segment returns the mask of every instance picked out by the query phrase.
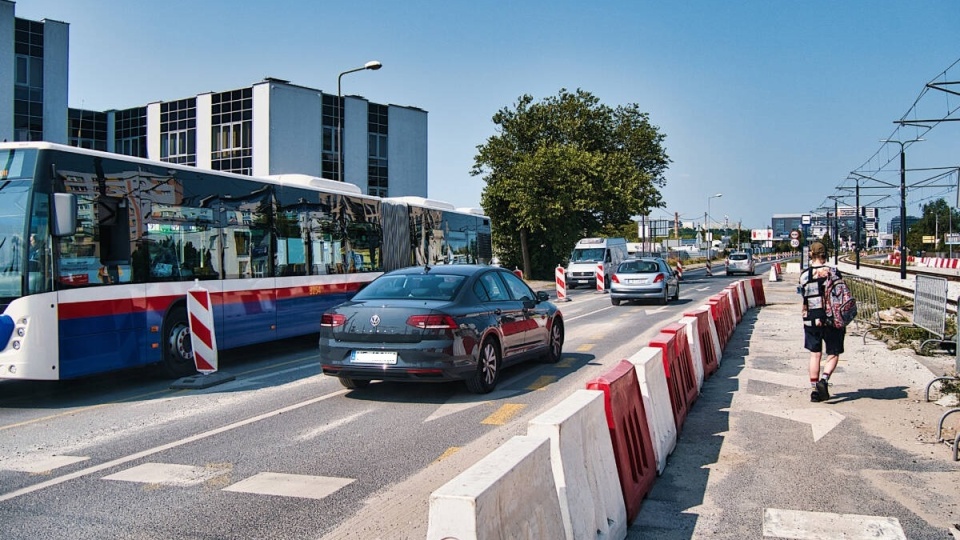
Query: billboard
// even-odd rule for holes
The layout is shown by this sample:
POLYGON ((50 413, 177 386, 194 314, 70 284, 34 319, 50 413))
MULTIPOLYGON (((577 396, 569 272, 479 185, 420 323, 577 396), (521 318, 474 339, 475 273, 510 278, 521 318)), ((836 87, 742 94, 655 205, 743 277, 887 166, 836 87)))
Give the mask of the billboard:
POLYGON ((751 241, 768 241, 773 240, 773 229, 752 229, 751 232, 751 241))

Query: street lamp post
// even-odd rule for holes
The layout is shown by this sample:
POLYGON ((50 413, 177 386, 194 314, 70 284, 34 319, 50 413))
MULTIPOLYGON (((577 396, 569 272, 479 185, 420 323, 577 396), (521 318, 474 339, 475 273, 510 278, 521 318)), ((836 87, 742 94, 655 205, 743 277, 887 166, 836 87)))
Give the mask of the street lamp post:
POLYGON ((900 145, 900 243, 900 277, 902 280, 906 279, 907 252, 905 254, 906 242, 906 193, 905 170, 905 145, 909 143, 922 141, 924 139, 915 139, 907 141, 901 141, 885 139, 880 142, 886 143, 895 143, 900 145))
POLYGON ((707 256, 708 260, 712 259, 712 238, 709 232, 709 221, 708 223, 710 212, 710 200, 713 198, 717 198, 722 197, 722 193, 718 193, 708 197, 707 206, 707 210, 705 214, 704 227, 705 225, 705 240, 707 240, 708 244, 707 256))
POLYGON ((344 75, 358 71, 369 70, 379 70, 383 65, 378 61, 368 61, 364 66, 352 69, 342 72, 338 75, 338 98, 337 105, 339 109, 337 120, 337 168, 338 176, 337 180, 344 181, 343 174, 342 130, 342 121, 344 113, 344 109, 342 99, 341 84, 341 80, 344 75))

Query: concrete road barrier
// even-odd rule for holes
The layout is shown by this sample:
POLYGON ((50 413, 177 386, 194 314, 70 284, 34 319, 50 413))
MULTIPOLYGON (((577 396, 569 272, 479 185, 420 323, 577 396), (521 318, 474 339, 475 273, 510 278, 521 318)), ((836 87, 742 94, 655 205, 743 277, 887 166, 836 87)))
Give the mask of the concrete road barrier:
POLYGON ((549 437, 551 441, 551 462, 567 539, 593 539, 612 540, 625 538, 627 531, 627 516, 604 407, 604 395, 602 391, 580 389, 561 402, 529 422, 528 435, 549 437))
POLYGON ((535 540, 565 538, 562 516, 551 464, 549 436, 527 436, 514 437, 435 491, 430 495, 427 540, 440 540, 454 538, 458 540, 519 539, 535 540))
POLYGON ((635 366, 637 375, 654 450, 658 474, 662 474, 665 469, 667 458, 676 447, 678 432, 674 417, 663 360, 662 350, 654 347, 644 347, 627 360, 635 366))

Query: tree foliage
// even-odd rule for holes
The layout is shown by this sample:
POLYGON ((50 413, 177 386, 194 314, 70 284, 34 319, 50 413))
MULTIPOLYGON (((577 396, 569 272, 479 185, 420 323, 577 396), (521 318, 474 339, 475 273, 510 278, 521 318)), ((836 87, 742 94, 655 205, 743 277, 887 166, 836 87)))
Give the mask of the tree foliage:
POLYGON ((493 241, 499 256, 507 266, 522 266, 527 276, 552 276, 553 268, 568 256, 578 238, 590 236, 617 236, 633 217, 663 205, 659 189, 665 185, 664 173, 670 161, 663 148, 664 136, 635 103, 614 108, 602 104, 591 93, 581 90, 572 93, 562 88, 559 94, 536 102, 531 95, 522 95, 512 108, 502 108, 492 118, 498 133, 479 146, 471 174, 483 177, 486 183, 481 200, 484 211, 492 219, 493 241))
POLYGON ((932 252, 937 251, 946 251, 943 234, 952 231, 954 225, 960 225, 960 216, 943 198, 922 205, 922 217, 907 229, 907 245, 912 251, 923 250, 932 252), (923 243, 923 236, 937 236, 937 244, 923 243))

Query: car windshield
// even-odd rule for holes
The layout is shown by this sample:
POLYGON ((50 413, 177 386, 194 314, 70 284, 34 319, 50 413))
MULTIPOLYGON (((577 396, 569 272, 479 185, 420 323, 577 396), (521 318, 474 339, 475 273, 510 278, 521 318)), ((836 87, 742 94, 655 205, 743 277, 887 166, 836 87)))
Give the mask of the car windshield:
POLYGON ((626 261, 619 266, 617 272, 620 273, 655 273, 660 271, 659 265, 653 261, 626 261))
POLYGON ((575 249, 571 256, 571 262, 597 262, 603 260, 604 256, 604 248, 588 248, 584 249, 575 249))
POLYGON ((354 300, 401 299, 413 299, 449 301, 455 297, 466 277, 459 275, 429 274, 399 274, 397 275, 385 275, 375 280, 354 296, 354 300))
POLYGON ((745 254, 736 254, 736 253, 730 255, 730 259, 736 261, 747 260, 748 258, 749 257, 745 254))

